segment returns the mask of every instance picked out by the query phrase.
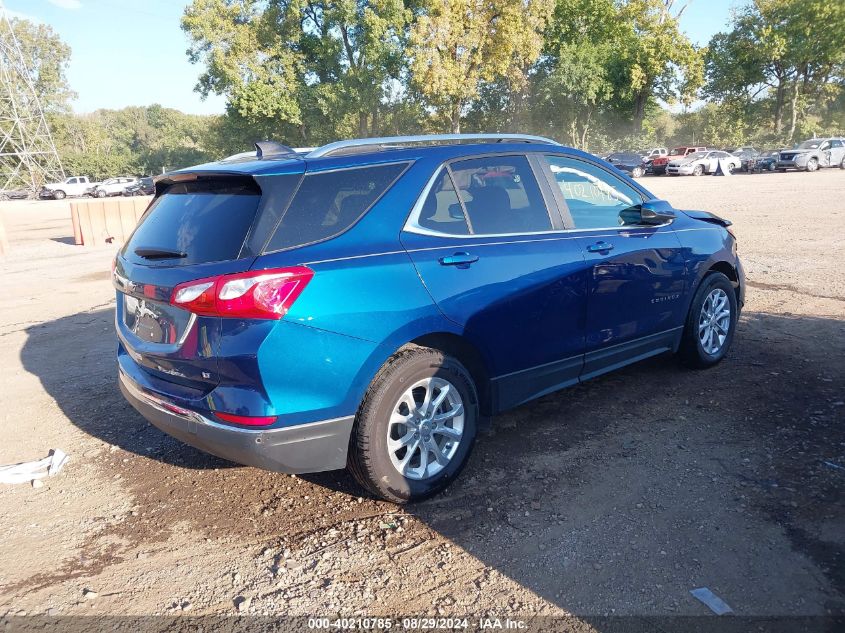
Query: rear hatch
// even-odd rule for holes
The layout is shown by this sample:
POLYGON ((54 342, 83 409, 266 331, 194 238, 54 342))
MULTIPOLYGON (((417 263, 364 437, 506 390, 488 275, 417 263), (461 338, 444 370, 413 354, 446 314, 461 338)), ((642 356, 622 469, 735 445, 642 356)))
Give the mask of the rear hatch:
POLYGON ((208 392, 218 384, 218 354, 222 327, 220 317, 199 316, 169 303, 174 287, 187 281, 249 270, 256 256, 247 245, 247 237, 259 214, 261 191, 255 179, 247 174, 175 175, 176 181, 160 181, 157 185, 157 195, 132 235, 117 257, 113 278, 117 293, 116 326, 126 352, 145 371, 157 378, 189 388, 187 393, 196 397, 208 392))

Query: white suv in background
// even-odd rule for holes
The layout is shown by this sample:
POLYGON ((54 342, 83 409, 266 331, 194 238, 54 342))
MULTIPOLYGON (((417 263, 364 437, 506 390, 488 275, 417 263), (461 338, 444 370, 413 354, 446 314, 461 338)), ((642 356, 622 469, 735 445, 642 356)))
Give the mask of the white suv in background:
POLYGON ((108 179, 90 189, 90 195, 99 198, 103 198, 109 196, 113 196, 122 195, 125 189, 129 186, 137 182, 138 179, 134 177, 119 177, 108 179))

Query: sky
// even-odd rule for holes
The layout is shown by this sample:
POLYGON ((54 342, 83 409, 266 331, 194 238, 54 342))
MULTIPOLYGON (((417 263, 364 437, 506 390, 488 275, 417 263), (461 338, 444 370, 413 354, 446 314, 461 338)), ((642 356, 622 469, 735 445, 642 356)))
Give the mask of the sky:
MULTIPOLYGON (((196 114, 223 113, 225 105, 224 98, 212 95, 205 100, 193 90, 202 67, 190 63, 186 54, 188 39, 179 26, 181 16, 188 2, 184 0, 0 0, 10 15, 49 24, 73 50, 67 74, 70 85, 79 97, 71 104, 75 112, 84 113, 101 108, 119 109, 131 105, 143 106, 155 103, 196 114)), ((743 0, 692 0, 681 19, 682 28, 696 44, 705 45, 714 33, 725 29, 731 12, 743 0)), ((685 0, 676 0, 678 6, 685 0)))

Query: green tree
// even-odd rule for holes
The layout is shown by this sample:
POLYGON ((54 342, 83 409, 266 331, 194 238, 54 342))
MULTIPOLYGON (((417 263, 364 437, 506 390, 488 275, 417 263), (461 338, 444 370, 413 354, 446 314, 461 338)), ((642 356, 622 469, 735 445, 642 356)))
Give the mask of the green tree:
POLYGON ((402 0, 194 0, 185 12, 181 25, 191 39, 190 60, 206 65, 197 88, 202 95, 221 94, 227 97, 229 115, 240 117, 256 129, 296 139, 302 145, 336 137, 337 131, 352 128, 361 136, 378 132, 384 111, 384 102, 392 82, 398 81, 403 67, 404 36, 411 14, 402 0))
POLYGON ((703 83, 704 68, 702 51, 695 47, 680 30, 679 19, 686 5, 673 13, 675 0, 629 0, 621 6, 618 17, 626 32, 623 38, 617 81, 620 89, 620 96, 631 101, 634 133, 640 132, 649 102, 656 98, 671 104, 679 102, 689 104, 694 100, 703 83))
POLYGON ((775 138, 791 140, 802 123, 802 118, 818 114, 838 98, 842 86, 834 80, 842 77, 845 63, 845 49, 842 45, 842 34, 845 30, 845 4, 820 0, 754 0, 735 14, 730 32, 716 34, 711 41, 707 58, 705 94, 723 104, 742 104, 745 118, 750 122, 755 114, 764 111, 769 113, 771 129, 775 138))
POLYGON ((542 51, 544 29, 553 7, 551 0, 525 0, 518 2, 503 0, 429 0, 411 27, 408 51, 410 59, 411 88, 419 94, 426 105, 447 122, 450 130, 456 133, 461 131, 461 119, 468 105, 479 96, 484 83, 507 79, 512 90, 522 90, 526 84, 528 71, 542 51))
MULTIPOLYGON (((20 46, 29 80, 33 86, 45 113, 69 111, 69 101, 77 96, 70 88, 66 76, 66 72, 71 54, 71 49, 50 26, 21 19, 11 18, 10 23, 14 37, 20 46)), ((9 31, 5 31, 3 36, 10 37, 9 31)))

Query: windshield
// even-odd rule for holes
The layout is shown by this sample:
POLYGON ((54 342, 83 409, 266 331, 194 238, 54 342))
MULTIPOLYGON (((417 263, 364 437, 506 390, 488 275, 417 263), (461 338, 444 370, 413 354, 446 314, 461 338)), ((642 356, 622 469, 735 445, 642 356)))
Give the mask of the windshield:
POLYGON ((813 140, 808 140, 801 143, 797 145, 796 149, 815 149, 819 148, 823 141, 818 139, 811 139, 813 140))

